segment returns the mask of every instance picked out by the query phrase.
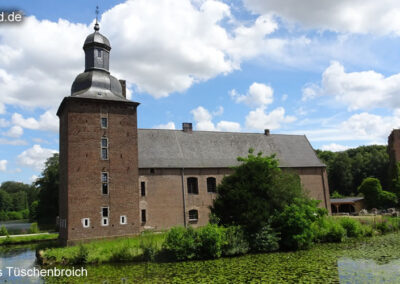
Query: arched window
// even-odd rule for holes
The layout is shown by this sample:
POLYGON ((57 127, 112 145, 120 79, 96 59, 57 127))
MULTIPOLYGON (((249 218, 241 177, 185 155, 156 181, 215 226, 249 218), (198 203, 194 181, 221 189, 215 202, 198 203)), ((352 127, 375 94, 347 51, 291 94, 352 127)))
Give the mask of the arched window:
POLYGON ((189 213, 189 222, 197 222, 198 220, 198 210, 192 209, 194 210, 190 210, 189 213))
POLYGON ((189 177, 188 179, 187 177, 187 183, 188 193, 191 194, 198 194, 198 182, 197 178, 193 177, 189 177))
POLYGON ((207 180, 207 192, 215 193, 216 191, 216 178, 212 177, 208 177, 207 180))

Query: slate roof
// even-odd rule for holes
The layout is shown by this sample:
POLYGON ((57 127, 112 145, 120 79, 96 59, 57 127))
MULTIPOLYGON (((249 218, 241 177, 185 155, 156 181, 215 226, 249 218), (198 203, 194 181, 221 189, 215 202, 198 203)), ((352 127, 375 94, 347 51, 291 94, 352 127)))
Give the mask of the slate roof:
POLYGON ((332 203, 353 203, 357 201, 362 200, 365 198, 363 197, 348 197, 346 198, 331 198, 330 200, 332 205, 332 203))
POLYGON ((275 153, 277 158, 279 159, 280 167, 326 167, 317 157, 314 151, 306 137, 301 135, 293 135, 271 134, 267 136, 263 134, 253 133, 216 132, 208 131, 194 131, 190 133, 179 130, 138 129, 139 168, 225 168, 237 165, 240 163, 235 159, 239 156, 247 156, 249 148, 254 148, 256 153, 262 151, 264 155, 269 155, 275 153))

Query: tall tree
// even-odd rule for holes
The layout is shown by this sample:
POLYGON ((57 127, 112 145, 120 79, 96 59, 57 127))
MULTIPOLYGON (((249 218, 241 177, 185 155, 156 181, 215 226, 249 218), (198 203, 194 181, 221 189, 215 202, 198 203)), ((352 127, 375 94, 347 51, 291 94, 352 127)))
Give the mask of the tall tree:
POLYGON ((254 233, 267 224, 270 218, 276 210, 281 211, 286 205, 290 204, 297 198, 303 198, 304 196, 299 176, 282 170, 278 166, 278 162, 273 156, 263 157, 261 153, 255 156, 251 149, 247 158, 237 158, 242 164, 234 168, 234 172, 230 176, 225 176, 217 189, 218 194, 210 211, 219 218, 221 224, 226 225, 239 225, 243 227, 248 234, 254 233))
POLYGON ((58 199, 59 177, 59 154, 55 154, 46 161, 44 170, 34 184, 37 188, 39 192, 39 202, 37 210, 37 215, 39 223, 44 224, 55 224, 56 216, 58 216, 58 199))

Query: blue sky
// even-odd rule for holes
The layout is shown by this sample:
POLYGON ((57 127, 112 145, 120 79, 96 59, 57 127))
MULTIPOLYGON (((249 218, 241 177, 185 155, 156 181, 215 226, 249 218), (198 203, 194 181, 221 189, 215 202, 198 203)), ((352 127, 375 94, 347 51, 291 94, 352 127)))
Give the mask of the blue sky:
POLYGON ((25 14, 24 22, 20 24, 0 24, 0 181, 13 180, 29 183, 40 175, 45 160, 58 150, 58 119, 55 113, 63 97, 69 95, 71 85, 76 75, 83 71, 84 61, 82 46, 87 35, 93 31, 96 4, 100 6, 100 30, 111 42, 111 73, 119 78, 127 80, 130 99, 141 103, 138 112, 139 128, 164 128, 181 129, 181 122, 192 122, 196 130, 260 132, 267 128, 273 133, 306 135, 314 148, 338 151, 361 145, 386 144, 390 131, 400 126, 400 6, 399 1, 389 0, 383 5, 373 0, 302 1, 290 0, 234 0, 156 0, 98 1, 2 0, 0 10, 21 9, 25 14))

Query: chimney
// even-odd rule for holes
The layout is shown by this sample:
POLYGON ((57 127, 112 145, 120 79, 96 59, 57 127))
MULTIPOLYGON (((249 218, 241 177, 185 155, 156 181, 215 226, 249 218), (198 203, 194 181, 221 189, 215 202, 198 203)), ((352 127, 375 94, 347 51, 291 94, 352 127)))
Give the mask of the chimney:
POLYGON ((120 83, 122 87, 122 94, 126 99, 126 80, 119 80, 120 83))
POLYGON ((270 130, 268 129, 264 129, 264 135, 269 136, 270 134, 270 130))
POLYGON ((191 123, 186 122, 182 123, 182 128, 183 132, 186 132, 191 133, 192 131, 192 123, 191 123))

